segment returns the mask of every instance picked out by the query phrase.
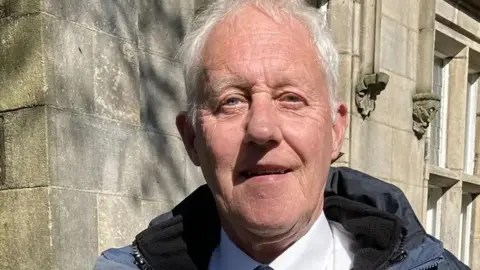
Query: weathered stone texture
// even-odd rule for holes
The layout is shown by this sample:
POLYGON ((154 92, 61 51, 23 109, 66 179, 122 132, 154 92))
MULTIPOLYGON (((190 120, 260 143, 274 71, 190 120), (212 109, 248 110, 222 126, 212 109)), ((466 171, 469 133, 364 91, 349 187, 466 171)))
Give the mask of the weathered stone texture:
POLYGON ((449 63, 449 87, 450 91, 448 93, 448 114, 447 137, 448 137, 447 146, 446 167, 455 170, 463 170, 464 164, 464 149, 466 112, 467 88, 468 55, 468 50, 464 49, 457 57, 452 59, 449 63), (461 109, 454 109, 456 108, 463 108, 461 109))
POLYGON ((381 92, 381 94, 377 96, 375 111, 371 112, 370 118, 375 121, 387 125, 403 130, 411 130, 412 124, 412 96, 415 92, 415 82, 402 76, 400 76, 385 69, 380 69, 381 72, 387 73, 390 77, 389 82, 385 90, 381 92))
POLYGON ((34 13, 42 10, 42 4, 43 0, 0 0, 0 18, 11 17, 17 17, 23 15, 34 13))
POLYGON ((94 113, 95 102, 94 97, 93 70, 94 66, 93 55, 93 38, 94 32, 79 25, 49 16, 45 18, 44 28, 44 43, 46 86, 49 94, 48 103, 57 107, 66 108, 81 112, 90 113, 94 113))
POLYGON ((39 14, 13 19, 8 18, 0 21, 0 82, 1 88, 0 107, 0 111, 8 110, 36 105, 44 102, 44 78, 43 69, 44 61, 42 55, 42 36, 41 27, 44 15, 39 14))
POLYGON ((137 42, 138 16, 138 5, 139 1, 130 0, 122 1, 113 1, 91 0, 78 1, 56 0, 45 0, 44 7, 45 11, 56 16, 68 21, 72 21, 88 27, 97 30, 135 42, 137 42))
POLYGON ((419 32, 415 31, 409 29, 407 35, 407 52, 406 56, 407 60, 406 77, 410 79, 415 81, 416 80, 417 68, 417 54, 418 48, 419 32))
POLYGON ((329 4, 329 25, 331 26, 333 38, 334 38, 338 51, 345 53, 352 53, 352 48, 353 42, 352 43, 353 34, 352 36, 353 20, 353 13, 354 5, 353 1, 331 1, 329 4))
MULTIPOLYGON (((403 182, 417 187, 421 187, 423 183, 423 169, 425 164, 424 159, 424 142, 419 140, 410 132, 395 130, 392 136, 393 141, 392 142, 392 175, 391 179, 395 181, 403 182)), ((415 205, 419 210, 423 203, 421 203, 415 205)))
POLYGON ((98 33, 95 35, 94 52, 94 89, 95 111, 98 115, 103 115, 129 124, 138 125, 140 116, 139 99, 139 78, 138 55, 136 48, 132 44, 109 37, 103 34, 98 33))
POLYGON ((381 35, 380 56, 380 67, 384 68, 403 76, 407 76, 407 69, 411 68, 407 62, 408 40, 408 28, 393 20, 388 17, 382 16, 381 20, 380 37, 381 35))
POLYGON ((458 239, 460 230, 458 221, 461 213, 462 193, 461 183, 458 183, 446 191, 443 197, 442 210, 440 239, 444 243, 444 247, 458 257, 458 247, 459 241, 458 239))
POLYGON ((372 121, 365 121, 358 116, 352 115, 351 124, 352 133, 350 142, 351 144, 350 163, 353 168, 383 179, 390 179, 391 175, 392 159, 392 143, 393 129, 383 124, 372 121))
POLYGON ((51 117, 56 133, 57 150, 56 167, 57 177, 51 180, 55 185, 83 190, 101 190, 106 192, 145 199, 154 199, 178 201, 185 195, 185 153, 182 143, 179 138, 145 131, 116 122, 94 117, 88 117, 65 111, 54 110, 51 117))
MULTIPOLYGON (((344 102, 348 107, 351 103, 352 97, 352 80, 344 79, 346 80, 339 80, 339 81, 335 90, 335 94, 338 101, 344 102)), ((352 71, 352 55, 348 54, 343 54, 339 56, 339 72, 340 76, 344 76, 346 78, 350 78, 352 71)))
POLYGON ((158 202, 141 200, 134 198, 106 195, 98 195, 98 239, 99 251, 114 247, 120 247, 130 244, 134 239, 136 234, 147 228, 148 222, 156 216, 170 209, 173 205, 168 202, 158 202))
POLYGON ((43 106, 38 108, 26 109, 2 114, 4 142, 5 179, 4 183, 0 183, 0 189, 6 189, 32 187, 47 186, 49 182, 47 138, 46 110, 43 106))
POLYGON ((139 45, 141 49, 150 52, 163 55, 173 59, 176 55, 176 51, 186 32, 190 18, 194 11, 195 1, 187 1, 167 0, 161 1, 149 0, 139 1, 139 14, 138 18, 139 36, 139 45))
POLYGON ((147 53, 140 53, 140 101, 141 107, 140 116, 141 124, 148 129, 152 129, 158 132, 178 136, 178 132, 175 125, 175 120, 177 113, 186 108, 186 101, 183 77, 179 64, 161 57, 147 53))
POLYGON ((95 194, 80 191, 52 188, 51 191, 51 221, 52 227, 51 231, 52 239, 54 264, 52 269, 67 269, 75 270, 92 269, 97 257, 98 248, 97 225, 97 203, 95 194))
POLYGON ((32 269, 45 270, 51 270, 53 262, 51 242, 49 212, 49 193, 47 188, 35 188, 31 189, 5 190, 0 192, 0 269, 15 269, 28 270, 32 269))
POLYGON ((420 11, 418 10, 419 2, 418 0, 407 0, 403 1, 389 0, 384 0, 378 3, 381 3, 382 13, 395 20, 405 26, 411 29, 411 30, 418 31, 418 18, 420 11))

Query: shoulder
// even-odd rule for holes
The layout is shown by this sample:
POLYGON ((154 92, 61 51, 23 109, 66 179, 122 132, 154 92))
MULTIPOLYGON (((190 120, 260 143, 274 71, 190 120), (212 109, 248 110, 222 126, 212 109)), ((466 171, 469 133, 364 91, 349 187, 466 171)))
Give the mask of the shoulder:
POLYGON ((132 246, 128 246, 120 248, 112 248, 105 251, 98 258, 94 267, 94 270, 114 270, 112 269, 121 270, 136 270, 140 269, 134 264, 133 250, 132 246))
POLYGON ((444 249, 443 255, 444 259, 444 263, 439 265, 438 270, 454 270, 452 269, 459 270, 469 270, 470 268, 464 264, 459 260, 450 252, 448 250, 444 249))

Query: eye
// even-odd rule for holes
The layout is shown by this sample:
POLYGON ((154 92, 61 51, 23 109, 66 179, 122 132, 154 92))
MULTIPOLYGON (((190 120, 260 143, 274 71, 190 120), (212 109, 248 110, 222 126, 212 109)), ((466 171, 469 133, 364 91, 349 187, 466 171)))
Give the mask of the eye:
POLYGON ((288 102, 293 103, 304 102, 304 100, 299 96, 295 94, 289 93, 280 97, 280 101, 288 102))
POLYGON ((234 106, 238 105, 241 101, 239 98, 235 97, 231 97, 227 99, 223 102, 223 104, 221 105, 226 106, 234 106))

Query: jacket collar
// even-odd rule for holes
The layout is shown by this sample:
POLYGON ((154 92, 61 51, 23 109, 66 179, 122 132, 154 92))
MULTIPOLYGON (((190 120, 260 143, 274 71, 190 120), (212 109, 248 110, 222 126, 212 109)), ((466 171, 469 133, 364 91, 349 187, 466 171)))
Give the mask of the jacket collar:
MULTIPOLYGON (((406 257, 405 249, 409 250, 419 247, 424 240, 426 234, 404 195, 397 187, 348 168, 331 168, 325 190, 324 211, 328 219, 339 222, 362 243, 362 247, 355 252, 354 269, 372 269, 385 268, 399 262, 406 257)), ((207 269, 211 255, 220 240, 220 224, 213 196, 205 184, 199 188, 178 205, 169 213, 153 220, 151 226, 137 236, 134 242, 135 257, 137 265, 143 270, 178 269, 207 269)))

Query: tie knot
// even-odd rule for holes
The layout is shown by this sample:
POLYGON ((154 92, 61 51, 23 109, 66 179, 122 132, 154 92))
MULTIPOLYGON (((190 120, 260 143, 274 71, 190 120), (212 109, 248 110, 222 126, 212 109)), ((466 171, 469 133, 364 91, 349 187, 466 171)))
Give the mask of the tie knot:
POLYGON ((261 265, 257 266, 254 270, 274 270, 274 269, 267 265, 261 265))

